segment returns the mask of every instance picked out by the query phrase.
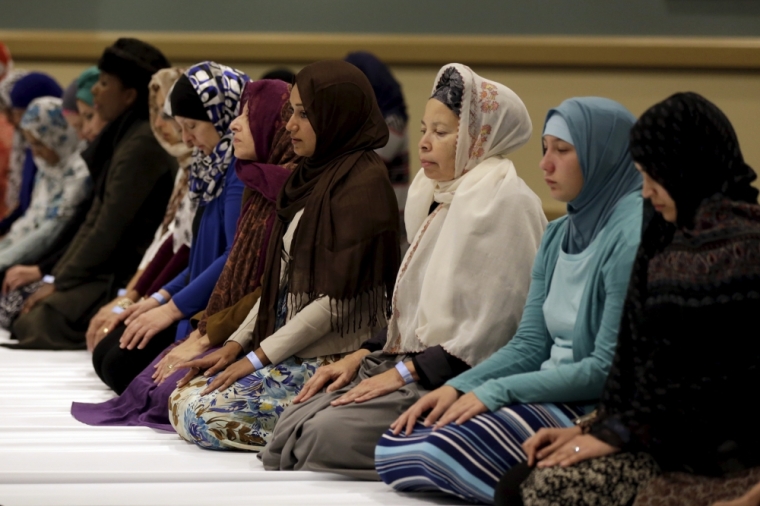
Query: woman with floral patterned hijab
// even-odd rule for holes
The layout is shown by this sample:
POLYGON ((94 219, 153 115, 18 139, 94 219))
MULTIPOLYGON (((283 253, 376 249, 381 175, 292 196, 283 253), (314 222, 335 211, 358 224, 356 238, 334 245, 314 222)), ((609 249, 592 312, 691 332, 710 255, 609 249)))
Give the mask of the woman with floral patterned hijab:
MULTIPOLYGON (((614 354, 623 302, 640 235, 642 200, 640 194, 641 180, 628 151, 628 135, 636 118, 619 103, 599 97, 570 98, 548 113, 543 133, 544 156, 539 165, 554 198, 567 203, 568 215, 549 224, 536 257, 528 296, 515 337, 489 358, 421 399, 394 422, 379 442, 375 454, 377 471, 384 481, 400 491, 434 490, 447 492, 474 502, 492 503, 497 480, 508 469, 526 460, 520 444, 541 427, 570 426, 573 419, 593 409, 593 399, 598 399, 614 354)), ((497 256, 508 264, 512 247, 504 242, 504 252, 497 256)), ((482 305, 482 289, 476 284, 471 295, 482 305)), ((512 220, 512 216, 502 212, 500 220, 512 220)), ((488 336, 491 340, 499 333, 495 328, 488 336)))
POLYGON ((507 155, 527 143, 533 129, 526 108, 517 95, 503 85, 482 78, 463 65, 453 64, 441 68, 422 120, 423 137, 419 145, 422 167, 411 186, 404 219, 412 241, 398 274, 392 300, 392 315, 387 329, 366 342, 361 349, 336 363, 319 368, 290 408, 284 412, 271 441, 262 454, 266 469, 299 469, 337 472, 364 479, 377 479, 374 463, 375 444, 387 426, 416 400, 455 375, 481 362, 512 337, 520 319, 530 280, 530 271, 546 222, 539 199, 518 176, 507 155), (329 383, 326 393, 319 393, 329 383))

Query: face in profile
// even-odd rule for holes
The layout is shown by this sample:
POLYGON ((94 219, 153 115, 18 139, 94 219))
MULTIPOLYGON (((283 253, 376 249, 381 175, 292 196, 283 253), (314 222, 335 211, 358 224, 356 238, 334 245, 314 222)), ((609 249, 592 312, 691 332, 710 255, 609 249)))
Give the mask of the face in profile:
POLYGON ((650 201, 656 211, 662 215, 663 219, 671 223, 676 223, 677 219, 677 210, 675 202, 671 197, 667 190, 658 182, 650 176, 642 166, 636 163, 636 167, 642 175, 643 181, 642 196, 650 201))
POLYGON ((298 156, 309 157, 313 155, 316 149, 316 145, 317 139, 316 134, 308 118, 299 93, 297 85, 292 88, 290 99, 290 104, 293 112, 286 126, 286 130, 290 133, 294 151, 298 156))
POLYGON ((238 159, 245 160, 254 161, 258 160, 255 149, 255 145, 248 118, 249 110, 248 104, 245 104, 241 113, 238 117, 234 119, 230 126, 230 128, 234 135, 233 140, 233 147, 235 155, 238 159))
POLYGON ((116 119, 130 107, 135 101, 137 97, 137 91, 133 88, 126 88, 118 77, 107 72, 101 71, 99 76, 99 80, 93 86, 91 90, 94 100, 94 107, 100 117, 107 123, 116 119))
POLYGON ((561 202, 568 203, 575 199, 580 193, 584 184, 582 171, 574 145, 552 135, 544 135, 543 142, 544 155, 539 165, 543 173, 545 182, 549 188, 552 198, 561 202))
POLYGON ((107 124, 94 109, 95 108, 84 102, 78 99, 77 106, 82 124, 81 133, 81 138, 91 143, 100 133, 107 124))
POLYGON ((453 180, 455 176, 456 149, 459 125, 459 119, 454 112, 439 100, 432 98, 427 102, 421 124, 421 130, 422 136, 418 145, 420 162, 425 174, 429 179, 441 182, 453 180))

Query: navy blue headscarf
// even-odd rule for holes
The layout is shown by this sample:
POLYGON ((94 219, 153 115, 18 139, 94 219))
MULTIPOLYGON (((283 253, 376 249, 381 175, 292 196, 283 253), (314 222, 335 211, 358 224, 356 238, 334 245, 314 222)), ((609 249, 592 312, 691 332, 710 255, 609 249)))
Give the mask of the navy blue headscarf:
POLYGON ((41 72, 31 72, 16 82, 10 94, 11 103, 14 108, 22 109, 26 109, 34 99, 46 96, 50 96, 58 98, 62 97, 63 91, 59 84, 50 76, 41 72))
POLYGON ((396 114, 402 117, 406 123, 408 116, 401 87, 391 73, 388 67, 375 56, 369 52, 351 52, 345 59, 345 61, 357 67, 363 72, 370 82, 375 94, 380 109, 384 117, 396 114))
POLYGON ((642 187, 642 178, 636 169, 629 151, 629 136, 636 119, 626 108, 613 100, 597 97, 570 98, 548 112, 546 122, 554 114, 560 115, 566 122, 571 135, 581 168, 584 181, 582 190, 576 198, 567 204, 568 226, 562 246, 565 253, 574 254, 582 252, 594 239, 607 222, 617 203, 632 192, 640 191, 642 187))

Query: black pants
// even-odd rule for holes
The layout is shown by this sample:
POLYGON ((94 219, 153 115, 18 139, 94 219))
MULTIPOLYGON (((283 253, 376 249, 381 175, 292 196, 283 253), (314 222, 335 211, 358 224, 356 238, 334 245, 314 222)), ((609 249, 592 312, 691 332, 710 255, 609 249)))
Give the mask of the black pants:
POLYGON ((177 330, 177 323, 154 336, 142 350, 136 348, 132 350, 123 349, 119 348, 119 341, 126 329, 125 325, 120 325, 101 341, 96 347, 93 353, 93 364, 96 372, 103 382, 118 394, 122 393, 136 376, 142 372, 158 355, 174 342, 177 330))

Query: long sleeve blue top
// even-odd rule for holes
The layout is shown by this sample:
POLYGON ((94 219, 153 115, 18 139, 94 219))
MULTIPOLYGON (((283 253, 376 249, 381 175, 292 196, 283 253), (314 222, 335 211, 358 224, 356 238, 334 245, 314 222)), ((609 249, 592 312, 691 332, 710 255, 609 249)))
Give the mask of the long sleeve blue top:
POLYGON ((619 327, 632 266, 640 242, 642 213, 642 199, 638 191, 621 199, 604 227, 594 241, 598 242, 595 253, 571 338, 572 342, 573 361, 552 368, 541 370, 542 363, 549 359, 554 340, 547 329, 543 306, 550 288, 554 271, 567 225, 566 217, 551 222, 547 228, 534 263, 531 285, 521 322, 515 335, 507 344, 482 363, 446 383, 464 393, 473 392, 492 412, 509 404, 523 403, 596 401, 600 396, 615 352, 619 327))
POLYGON ((185 317, 179 324, 176 339, 184 339, 192 330, 188 319, 205 308, 230 252, 235 235, 237 223, 240 214, 242 197, 244 186, 235 173, 234 158, 226 170, 224 188, 221 194, 205 206, 196 235, 194 236, 187 268, 162 288, 172 295, 172 300, 185 317))

